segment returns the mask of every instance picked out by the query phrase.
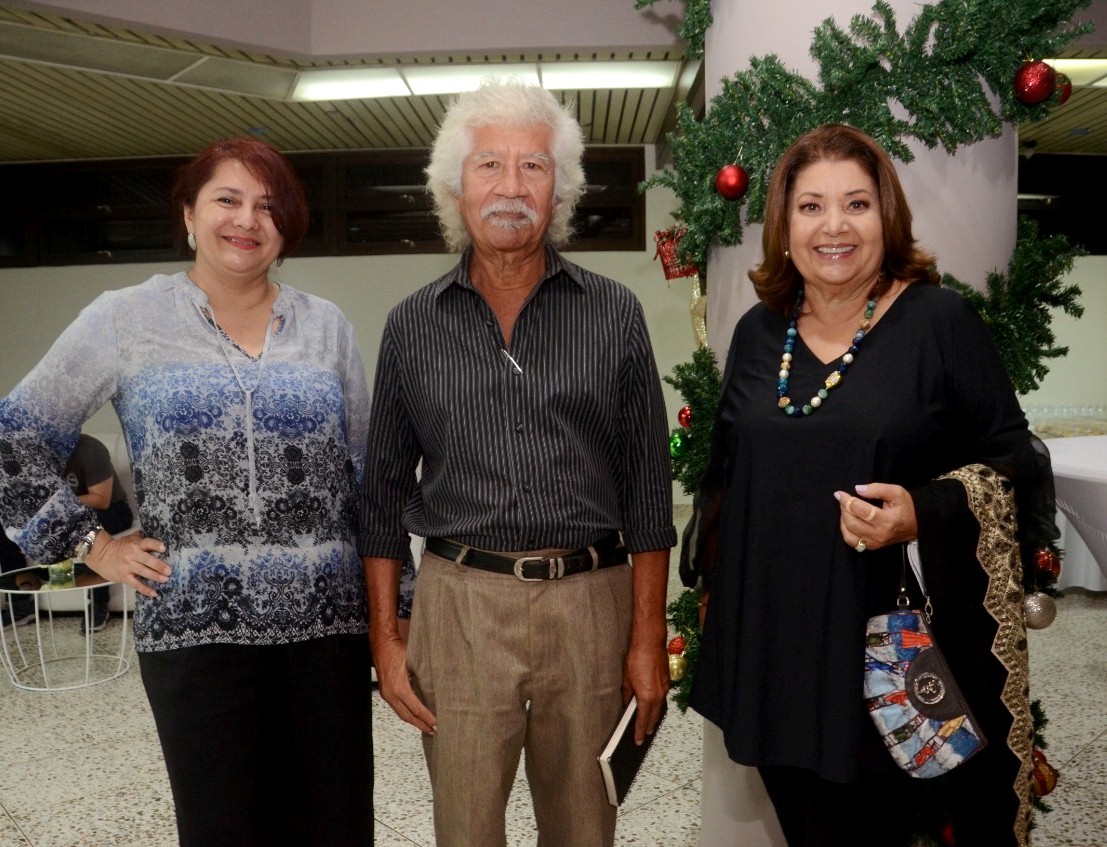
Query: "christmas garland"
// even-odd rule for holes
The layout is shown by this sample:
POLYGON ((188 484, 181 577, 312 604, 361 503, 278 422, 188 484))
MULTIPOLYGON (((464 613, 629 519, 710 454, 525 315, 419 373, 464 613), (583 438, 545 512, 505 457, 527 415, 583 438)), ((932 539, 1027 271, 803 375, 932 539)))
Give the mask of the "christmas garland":
MULTIPOLYGON (((710 6, 711 0, 684 0, 685 6, 685 14, 677 33, 686 44, 687 54, 694 59, 703 56, 706 30, 713 24, 713 19, 710 6)), ((640 10, 652 5, 659 0, 635 0, 635 8, 640 10)))
POLYGON ((685 402, 678 415, 679 426, 672 431, 670 437, 670 451, 673 479, 681 483, 684 494, 694 494, 698 488, 707 464, 716 406, 722 389, 721 377, 713 350, 705 346, 694 351, 692 362, 675 365, 672 376, 663 377, 664 381, 679 391, 685 402))
MULTIPOLYGON (((673 189, 681 204, 674 214, 685 230, 680 249, 681 260, 703 267, 710 247, 742 243, 742 206, 747 224, 762 221, 767 181, 777 160, 794 138, 823 123, 845 121, 870 134, 893 156, 908 163, 914 157, 906 143, 910 138, 952 153, 960 146, 1000 135, 1004 122, 1040 121, 1065 100, 1072 88, 1036 57, 1055 55, 1069 41, 1091 30, 1091 25, 1067 26, 1072 14, 1091 0, 947 0, 923 6, 901 36, 892 8, 883 0, 874 4, 872 16, 856 15, 845 30, 829 18, 815 29, 811 52, 819 67, 819 85, 788 69, 774 55, 750 58, 750 69, 725 80, 701 122, 685 102, 678 103, 677 130, 669 135, 674 165, 643 182, 642 189, 663 185, 673 189), (748 191, 739 177, 736 191, 735 168, 748 178, 748 191)), ((687 1, 688 11, 702 16, 709 3, 687 1)), ((698 16, 691 30, 698 31, 704 19, 698 16)), ((640 8, 653 0, 635 0, 640 8)))
POLYGON ((1056 338, 1051 328, 1050 308, 1057 308, 1074 317, 1081 317, 1084 308, 1076 302, 1082 291, 1074 284, 1064 285, 1061 278, 1071 270, 1075 259, 1087 251, 1071 247, 1062 235, 1040 238, 1037 225, 1031 219, 1019 218, 1017 244, 1005 275, 993 271, 987 278, 987 294, 982 293, 947 274, 942 277, 942 284, 959 292, 975 307, 991 330, 1007 371, 1018 393, 1025 394, 1037 388, 1049 369, 1043 360, 1061 357, 1068 353, 1068 347, 1053 347, 1056 338))

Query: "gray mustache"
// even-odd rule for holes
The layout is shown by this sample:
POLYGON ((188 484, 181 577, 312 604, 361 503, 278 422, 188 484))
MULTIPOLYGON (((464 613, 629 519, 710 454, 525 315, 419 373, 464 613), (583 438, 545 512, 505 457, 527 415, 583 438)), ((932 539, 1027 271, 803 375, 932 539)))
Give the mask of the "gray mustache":
POLYGON ((531 225, 537 221, 537 213, 524 202, 517 199, 504 198, 493 202, 483 207, 480 212, 482 219, 486 219, 497 214, 522 214, 531 225))

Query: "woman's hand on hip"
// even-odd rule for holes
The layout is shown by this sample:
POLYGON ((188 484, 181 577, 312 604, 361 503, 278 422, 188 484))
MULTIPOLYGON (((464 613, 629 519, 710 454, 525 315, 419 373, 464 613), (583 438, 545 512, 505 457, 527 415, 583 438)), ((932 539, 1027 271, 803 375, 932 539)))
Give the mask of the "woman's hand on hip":
POLYGON ((913 501, 907 490, 903 486, 881 483, 870 483, 855 486, 856 495, 841 491, 833 493, 840 506, 840 530, 845 544, 861 552, 917 539, 918 527, 913 501))
POLYGON ((160 540, 144 536, 139 532, 113 537, 104 530, 98 534, 94 544, 84 561, 91 569, 106 579, 131 586, 137 592, 148 597, 157 597, 157 591, 147 583, 166 583, 173 572, 170 566, 156 554, 164 554, 167 548, 160 540))

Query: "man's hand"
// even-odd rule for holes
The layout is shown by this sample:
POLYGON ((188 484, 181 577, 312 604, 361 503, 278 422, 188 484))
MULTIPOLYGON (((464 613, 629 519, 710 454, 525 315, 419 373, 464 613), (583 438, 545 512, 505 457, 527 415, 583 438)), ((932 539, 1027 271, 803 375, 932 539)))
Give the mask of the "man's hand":
POLYGON ((637 698, 638 710, 635 727, 635 742, 640 745, 654 731, 660 718, 663 698, 667 695, 669 684, 668 661, 666 647, 667 630, 665 612, 665 601, 668 581, 669 549, 633 553, 634 614, 630 649, 624 663, 623 686, 623 700, 628 702, 632 694, 637 698))
POLYGON ((425 733, 434 734, 436 730, 436 720, 434 715, 422 702, 416 694, 411 684, 406 665, 407 648, 397 633, 391 635, 374 633, 371 637, 371 648, 381 696, 401 719, 425 733))
POLYGON ((368 597, 370 644, 381 696, 401 719, 425 733, 434 734, 436 730, 436 720, 434 715, 417 696, 411 684, 406 663, 407 647, 399 633, 396 612, 398 601, 401 561, 377 557, 362 557, 368 597))

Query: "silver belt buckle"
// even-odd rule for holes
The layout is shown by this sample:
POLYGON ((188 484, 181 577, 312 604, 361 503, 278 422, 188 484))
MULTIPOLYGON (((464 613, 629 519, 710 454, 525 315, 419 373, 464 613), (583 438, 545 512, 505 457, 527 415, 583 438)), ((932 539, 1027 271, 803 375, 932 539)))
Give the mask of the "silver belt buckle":
POLYGON ((543 581, 542 577, 526 577, 523 572, 523 567, 526 563, 537 562, 549 562, 549 575, 548 579, 561 579, 564 575, 564 563, 562 558, 551 558, 539 556, 532 556, 530 557, 522 557, 515 560, 513 568, 514 575, 521 581, 543 581))

